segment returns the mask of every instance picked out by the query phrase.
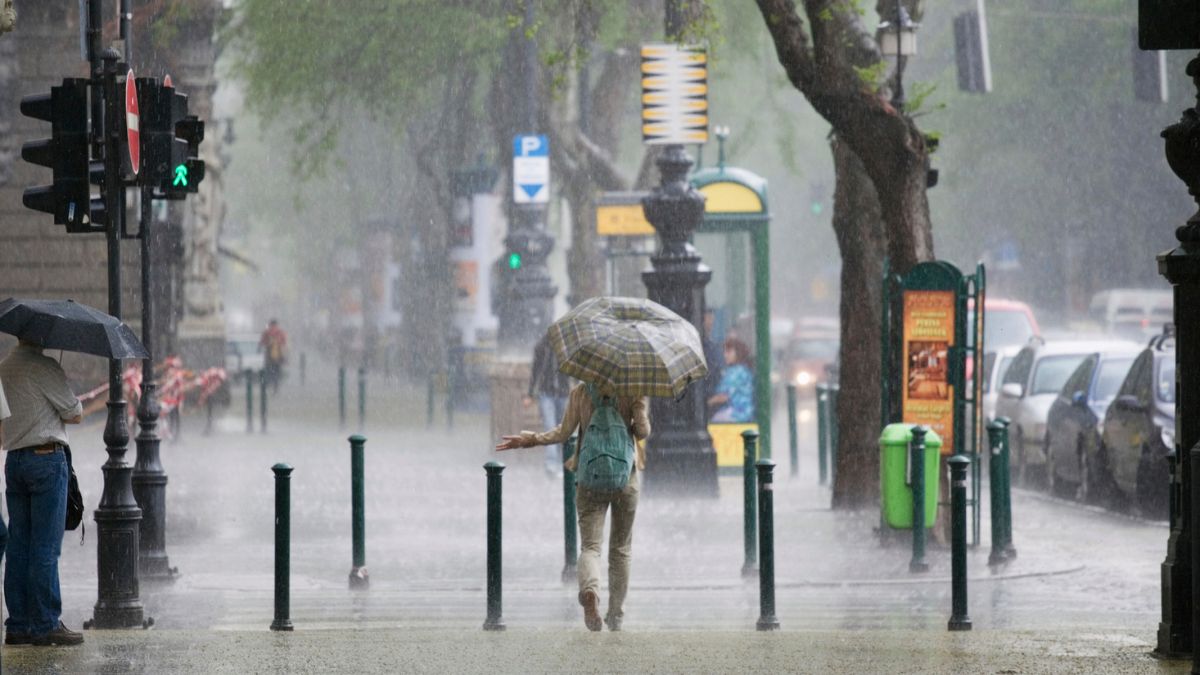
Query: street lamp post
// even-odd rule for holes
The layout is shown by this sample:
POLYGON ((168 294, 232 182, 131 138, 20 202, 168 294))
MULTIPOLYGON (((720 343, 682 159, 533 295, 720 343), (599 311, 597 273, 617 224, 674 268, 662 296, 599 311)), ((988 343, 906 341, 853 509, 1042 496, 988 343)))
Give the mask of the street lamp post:
POLYGON ((897 61, 895 79, 895 85, 893 89, 892 106, 898 111, 902 112, 906 102, 903 88, 902 79, 907 58, 917 53, 916 31, 919 25, 912 21, 907 9, 903 6, 901 0, 895 0, 895 10, 891 20, 881 22, 877 29, 876 40, 883 56, 894 55, 897 61))
MULTIPOLYGON (((143 607, 139 597, 139 585, 137 552, 142 512, 134 498, 131 485, 131 468, 125 461, 129 436, 126 421, 126 403, 122 397, 121 361, 114 359, 109 364, 108 416, 103 436, 109 458, 102 467, 104 479, 102 497, 94 516, 98 529, 98 597, 91 626, 98 628, 124 628, 142 625, 143 607)), ((103 188, 109 221, 107 225, 108 308, 110 314, 119 319, 121 315, 121 271, 120 240, 125 224, 125 191, 120 174, 118 115, 124 115, 117 85, 119 52, 107 48, 93 64, 93 78, 100 80, 103 94, 102 121, 98 141, 103 148, 105 184, 103 188)), ((93 0, 89 4, 90 37, 94 37, 91 55, 98 55, 101 1, 93 0)))
MULTIPOLYGON (((1199 468, 1192 464, 1191 450, 1200 440, 1200 417, 1184 411, 1194 411, 1200 403, 1200 343, 1200 213, 1200 209, 1176 230, 1177 247, 1158 256, 1158 270, 1173 286, 1176 341, 1176 458, 1172 486, 1179 490, 1178 513, 1170 529, 1167 554, 1161 568, 1163 607, 1155 651, 1163 655, 1196 654, 1194 634, 1196 626, 1193 608, 1197 606, 1195 580, 1200 578, 1200 544, 1193 527, 1200 521, 1200 502, 1192 490, 1192 475, 1199 468)), ((1200 60, 1200 55, 1187 64, 1186 72, 1197 88, 1197 106, 1184 111, 1182 120, 1162 131, 1168 165, 1189 188, 1189 193, 1200 203, 1200 60)))
POLYGON ((152 232, 152 188, 142 187, 140 197, 141 288, 142 314, 142 342, 149 355, 142 363, 141 396, 137 413, 139 432, 136 438, 136 459, 131 479, 134 496, 143 513, 140 530, 138 560, 139 574, 145 578, 172 579, 177 570, 171 568, 165 549, 166 489, 168 478, 160 462, 160 438, 157 432, 157 423, 161 410, 157 397, 153 366, 154 309, 153 305, 151 236, 152 232))
MULTIPOLYGON (((705 308, 705 288, 712 276, 711 268, 705 265, 691 243, 692 235, 704 218, 705 198, 689 183, 688 174, 693 163, 682 145, 667 145, 657 162, 662 181, 643 201, 644 214, 659 235, 660 249, 651 259, 652 268, 642 274, 650 299, 671 309, 702 331, 705 308)), ((679 399, 651 399, 651 416, 654 421, 654 431, 647 444, 646 453, 655 470, 648 490, 717 496, 717 465, 711 437, 707 431, 708 413, 702 387, 689 387, 679 399)))

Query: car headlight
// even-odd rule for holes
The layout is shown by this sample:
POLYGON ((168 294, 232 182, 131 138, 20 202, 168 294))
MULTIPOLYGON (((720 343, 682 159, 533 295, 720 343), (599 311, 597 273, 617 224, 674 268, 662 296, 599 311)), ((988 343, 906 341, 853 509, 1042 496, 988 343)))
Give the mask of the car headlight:
POLYGON ((1175 450, 1175 428, 1165 426, 1161 428, 1161 438, 1164 445, 1168 450, 1175 450))
POLYGON ((806 371, 802 370, 796 374, 795 379, 796 384, 800 386, 806 386, 812 383, 813 379, 812 375, 806 371))

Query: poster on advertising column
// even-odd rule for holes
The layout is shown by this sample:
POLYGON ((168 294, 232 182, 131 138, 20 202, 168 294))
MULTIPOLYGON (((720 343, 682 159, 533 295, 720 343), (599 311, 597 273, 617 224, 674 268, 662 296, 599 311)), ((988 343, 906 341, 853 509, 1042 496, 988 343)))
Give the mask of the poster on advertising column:
POLYGON ((954 392, 949 373, 949 357, 955 342, 955 292, 947 290, 905 290, 903 304, 903 363, 902 422, 924 425, 933 429, 943 440, 942 455, 952 454, 954 446, 954 392))

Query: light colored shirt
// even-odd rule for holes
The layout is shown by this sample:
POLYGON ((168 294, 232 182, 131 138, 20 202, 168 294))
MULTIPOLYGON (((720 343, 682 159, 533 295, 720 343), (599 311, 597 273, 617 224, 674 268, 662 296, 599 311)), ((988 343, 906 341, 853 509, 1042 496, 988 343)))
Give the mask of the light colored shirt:
POLYGON ((82 405, 70 389, 64 372, 57 362, 41 353, 38 347, 18 344, 0 363, 0 379, 4 384, 4 391, 12 414, 4 423, 4 449, 9 450, 42 445, 50 442, 69 443, 64 421, 82 415, 82 405))
POLYGON ((0 382, 0 422, 10 417, 11 413, 5 397, 2 382, 0 382))
MULTIPOLYGON (((584 384, 574 386, 569 395, 567 407, 561 424, 554 428, 544 432, 520 431, 522 447, 562 443, 578 431, 578 438, 573 455, 563 463, 568 470, 574 471, 577 465, 579 448, 582 444, 585 429, 592 416, 593 408, 591 399, 584 384)), ((623 397, 619 396, 616 400, 617 411, 629 427, 630 433, 638 442, 648 437, 651 430, 648 414, 647 398, 623 397)), ((641 443, 635 443, 637 470, 645 470, 644 450, 641 443)))

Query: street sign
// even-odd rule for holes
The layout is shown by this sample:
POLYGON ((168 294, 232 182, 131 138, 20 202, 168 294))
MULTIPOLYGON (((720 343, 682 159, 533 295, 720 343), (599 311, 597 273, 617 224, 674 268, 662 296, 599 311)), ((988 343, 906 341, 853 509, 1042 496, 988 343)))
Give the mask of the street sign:
POLYGON ((132 173, 136 175, 139 171, 140 165, 140 121, 138 101, 136 92, 134 72, 131 68, 127 74, 125 86, 125 101, 127 140, 128 151, 132 173))
POLYGON ((707 64, 705 47, 670 44, 648 44, 641 47, 642 119, 643 142, 647 144, 681 144, 706 143, 708 136, 707 64))
POLYGON ((513 158, 513 201, 517 204, 543 204, 549 202, 549 184, 550 174, 547 135, 516 135, 514 139, 513 158))

